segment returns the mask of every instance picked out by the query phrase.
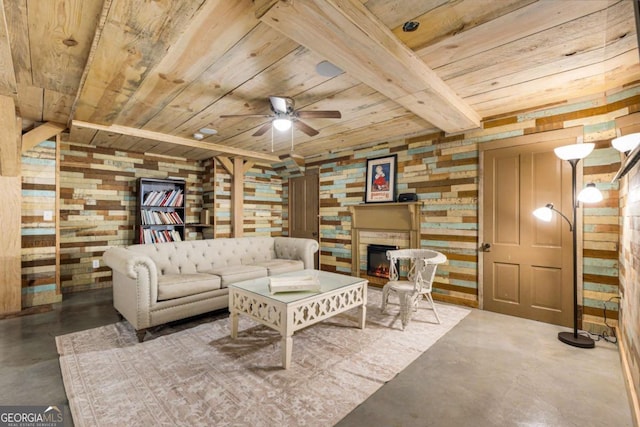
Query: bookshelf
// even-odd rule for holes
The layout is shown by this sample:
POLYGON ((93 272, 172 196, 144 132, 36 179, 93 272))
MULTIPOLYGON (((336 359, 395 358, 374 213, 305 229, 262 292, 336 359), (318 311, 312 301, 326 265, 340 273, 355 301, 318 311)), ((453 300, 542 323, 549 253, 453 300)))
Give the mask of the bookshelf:
POLYGON ((139 178, 137 185, 137 205, 135 243, 157 243, 184 240, 185 232, 185 181, 181 180, 167 179, 139 178))

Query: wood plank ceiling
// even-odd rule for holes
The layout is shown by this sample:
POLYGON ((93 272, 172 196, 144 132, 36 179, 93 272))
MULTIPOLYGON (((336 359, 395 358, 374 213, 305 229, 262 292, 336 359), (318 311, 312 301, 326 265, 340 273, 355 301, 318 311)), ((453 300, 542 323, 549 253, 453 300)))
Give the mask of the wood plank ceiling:
POLYGON ((640 81, 638 42, 633 0, 239 0, 3 0, 0 27, 0 93, 14 98, 26 131, 43 122, 57 122, 68 126, 71 140, 98 146, 200 159, 221 153, 271 161, 290 152, 291 134, 274 132, 275 152, 271 153, 271 131, 259 137, 251 135, 270 118, 260 117, 219 118, 224 114, 270 114, 268 95, 293 97, 298 110, 341 110, 341 119, 311 118, 304 121, 321 133, 312 137, 297 130, 293 132, 294 153, 303 157, 429 132, 454 133, 476 128, 485 120, 516 111, 555 105, 640 81), (326 59, 345 71, 331 78, 318 74, 315 66, 326 59), (199 142, 192 135, 204 126, 218 131, 199 142), (415 32, 403 32, 402 25, 409 20, 421 24, 415 32))

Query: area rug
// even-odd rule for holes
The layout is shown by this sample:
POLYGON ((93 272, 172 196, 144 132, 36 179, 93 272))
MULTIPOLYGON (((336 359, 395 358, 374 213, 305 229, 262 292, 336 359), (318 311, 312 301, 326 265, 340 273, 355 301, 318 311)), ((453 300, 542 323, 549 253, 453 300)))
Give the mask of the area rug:
POLYGON ((386 314, 380 313, 381 292, 369 290, 366 329, 357 329, 356 311, 347 312, 294 333, 291 369, 281 369, 280 337, 278 333, 241 316, 238 339, 229 338, 229 318, 223 318, 138 343, 133 329, 124 322, 56 337, 62 375, 75 426, 181 426, 272 426, 279 425, 332 426, 407 366, 468 314, 469 310, 457 306, 438 304, 437 309, 442 322, 438 326, 431 310, 419 308, 405 331, 401 330, 397 305, 389 306, 386 314))

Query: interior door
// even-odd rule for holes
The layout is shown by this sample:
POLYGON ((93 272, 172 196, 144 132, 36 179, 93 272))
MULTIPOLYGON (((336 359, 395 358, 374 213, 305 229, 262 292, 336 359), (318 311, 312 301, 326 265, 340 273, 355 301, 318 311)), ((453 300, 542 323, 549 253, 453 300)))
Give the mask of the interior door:
MULTIPOLYGON (((319 181, 318 169, 307 169, 305 176, 302 176, 289 179, 289 235, 292 237, 310 238, 319 241, 319 181)), ((315 256, 315 268, 317 269, 319 265, 319 250, 315 256)))
POLYGON ((535 218, 532 213, 535 208, 551 203, 568 217, 572 219, 571 198, 571 170, 569 165, 556 157, 552 149, 567 142, 553 141, 484 151, 483 246, 483 304, 485 309, 505 314, 566 326, 572 325, 573 298, 572 251, 572 235, 566 221, 556 214, 549 224, 535 218))

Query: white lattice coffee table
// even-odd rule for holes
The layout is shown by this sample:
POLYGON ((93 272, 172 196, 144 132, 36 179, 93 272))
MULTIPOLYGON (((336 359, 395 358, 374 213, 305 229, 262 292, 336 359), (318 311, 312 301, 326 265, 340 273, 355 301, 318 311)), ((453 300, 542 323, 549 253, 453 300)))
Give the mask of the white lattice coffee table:
POLYGON ((238 326, 238 316, 242 314, 279 332, 282 336, 282 365, 286 370, 290 366, 292 351, 292 336, 294 332, 345 311, 355 307, 360 307, 359 326, 362 330, 365 326, 368 280, 324 271, 306 270, 302 272, 282 274, 277 277, 308 276, 316 273, 321 287, 321 292, 290 292, 271 295, 268 288, 269 278, 264 278, 240 282, 229 286, 229 302, 231 335, 233 339, 237 338, 238 326))

